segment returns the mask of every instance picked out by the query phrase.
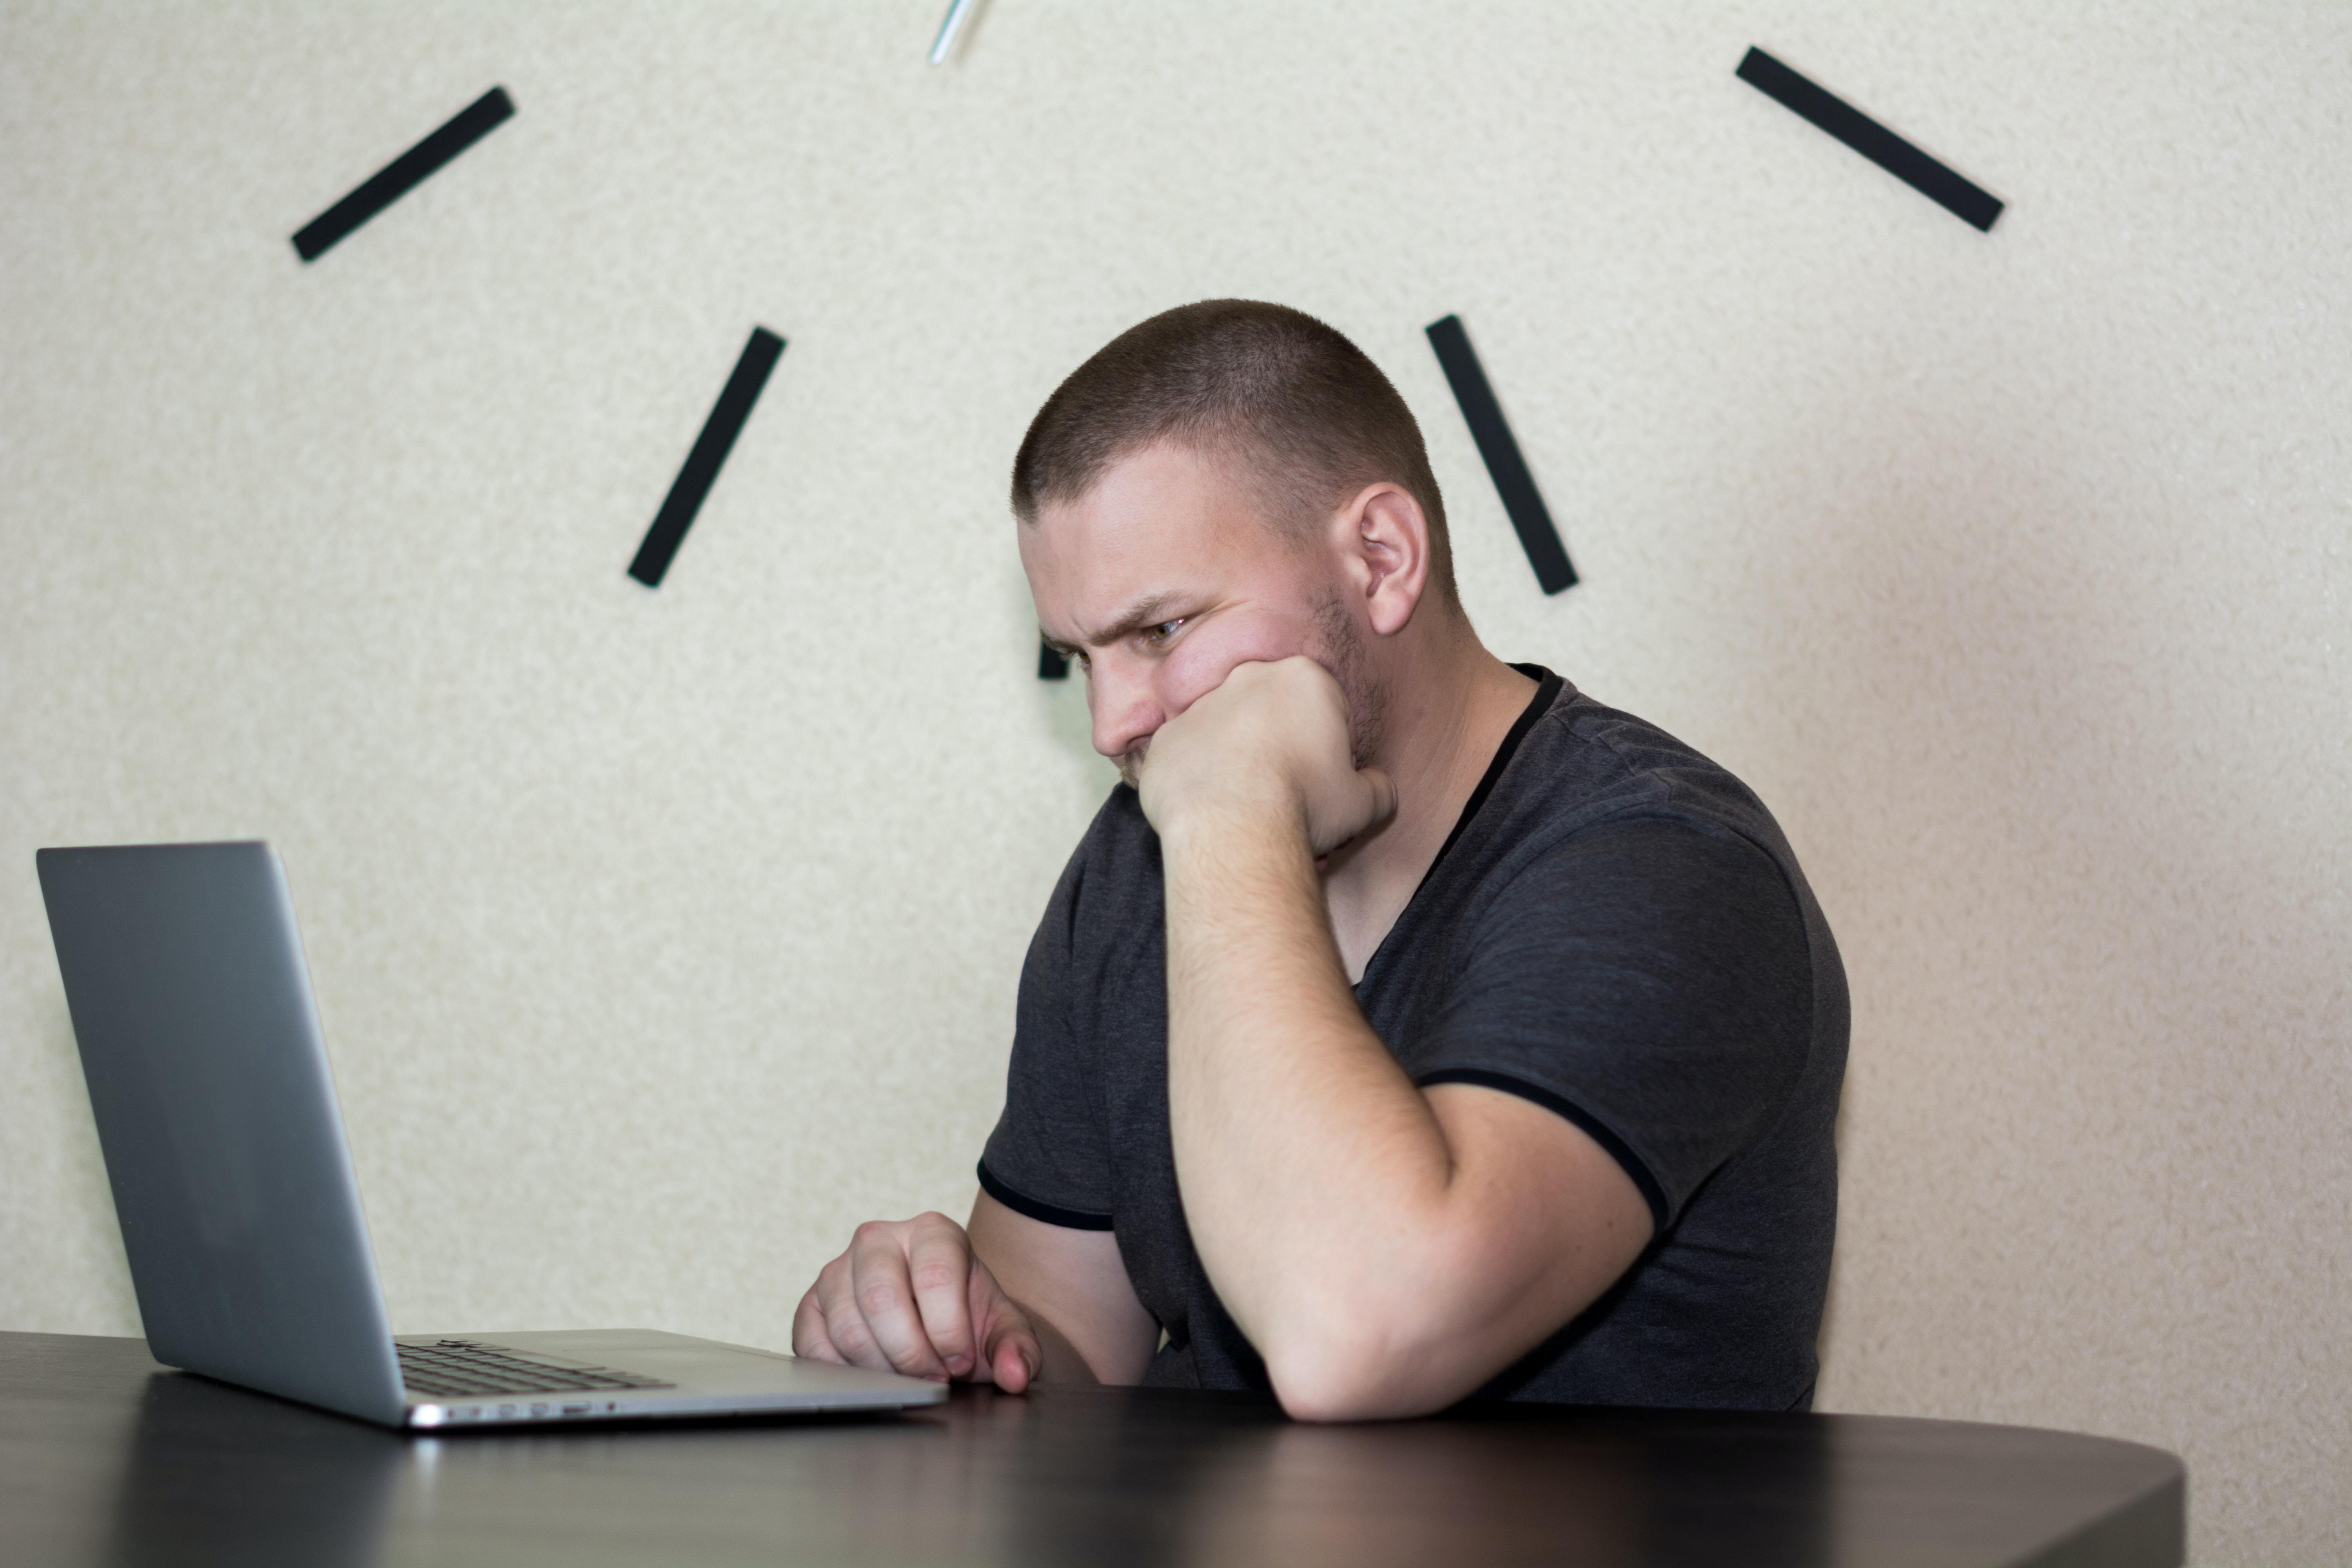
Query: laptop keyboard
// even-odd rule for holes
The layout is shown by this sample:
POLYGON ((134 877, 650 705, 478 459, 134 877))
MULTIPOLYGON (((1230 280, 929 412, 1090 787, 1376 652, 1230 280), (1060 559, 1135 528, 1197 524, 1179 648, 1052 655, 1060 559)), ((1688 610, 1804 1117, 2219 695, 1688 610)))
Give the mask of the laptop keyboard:
POLYGON ((444 1340, 433 1345, 395 1344, 403 1381, 409 1392, 441 1398, 528 1393, 669 1388, 675 1384, 604 1367, 556 1365, 518 1352, 473 1342, 444 1340))

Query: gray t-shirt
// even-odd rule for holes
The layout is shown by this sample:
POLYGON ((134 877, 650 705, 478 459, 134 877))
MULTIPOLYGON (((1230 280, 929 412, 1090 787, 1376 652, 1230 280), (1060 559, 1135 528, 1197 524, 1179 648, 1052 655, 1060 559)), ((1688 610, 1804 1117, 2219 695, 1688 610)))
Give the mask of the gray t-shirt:
MULTIPOLYGON (((1809 1405, 1836 1215, 1834 1125, 1848 1040, 1848 995, 1834 941, 1781 832, 1759 800, 1731 774, 1656 728, 1591 700, 1547 670, 1522 666, 1541 688, 1507 739, 1439 856, 1355 989, 1367 1020, 1417 1084, 1475 1083, 1518 1095, 1568 1118, 1617 1160, 1649 1203, 1658 1234, 1617 1286, 1479 1392, 1480 1398, 1787 1410, 1809 1405)), ((1145 1379, 1154 1385, 1266 1389, 1263 1363, 1223 1307, 1191 1241, 1176 1181, 1167 1093, 1164 904, 1159 845, 1132 789, 1121 784, 1105 804, 1060 880, 1025 960, 1004 1111, 980 1165, 983 1189, 1012 1208, 1050 1224, 1112 1230, 1139 1297, 1168 1335, 1145 1379)))

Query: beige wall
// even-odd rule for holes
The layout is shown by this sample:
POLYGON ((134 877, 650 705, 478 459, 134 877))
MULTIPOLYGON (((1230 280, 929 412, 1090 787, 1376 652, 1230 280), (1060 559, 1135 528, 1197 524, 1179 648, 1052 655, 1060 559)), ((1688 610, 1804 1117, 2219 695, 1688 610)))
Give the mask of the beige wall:
POLYGON ((1001 482, 1024 419, 1056 378, 1111 332, 1159 307, 1214 293, 1286 300, 1356 334, 1423 415, 1454 510, 1466 597, 1491 643, 1671 726, 1751 778, 1788 825, 1843 942, 1857 1003, 1823 1406, 2036 1423, 2136 1436, 2186 1455, 2201 1563, 2352 1560, 2352 874, 2351 11, 2340 5, 1157 5, 999 0, 950 69, 922 64, 941 0, 819 7, 25 6, 0 7, 0 1327, 137 1330, 30 863, 40 844, 266 835, 289 861, 396 1327, 412 1330, 639 1322, 782 1344, 797 1291, 859 1216, 961 1206, 1000 1094, 1016 965, 1050 882, 1110 775, 1086 750, 1082 690, 1040 685, 1001 482), (1466 317, 1588 581, 1556 601, 1536 592, 1419 330, 1448 310, 1466 317), (1969 229, 1732 79, 1753 42, 1882 114, 2013 204, 1990 238, 1969 229), (792 345, 667 585, 648 594, 621 570, 754 321, 792 345), (499 81, 519 118, 311 268, 285 237, 398 148, 499 81))

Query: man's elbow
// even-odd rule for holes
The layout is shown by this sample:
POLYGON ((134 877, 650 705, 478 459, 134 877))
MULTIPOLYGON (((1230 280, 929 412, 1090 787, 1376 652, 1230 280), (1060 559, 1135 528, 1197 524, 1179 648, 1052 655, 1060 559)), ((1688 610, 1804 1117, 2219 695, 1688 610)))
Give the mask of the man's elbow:
POLYGON ((1272 1389, 1286 1415, 1299 1421, 1324 1423, 1394 1419, 1424 1415, 1442 1408, 1471 1391, 1468 1384, 1456 1389, 1425 1336, 1412 1331, 1412 1325, 1384 1325, 1359 1313, 1296 1324, 1270 1336, 1262 1350, 1272 1389))

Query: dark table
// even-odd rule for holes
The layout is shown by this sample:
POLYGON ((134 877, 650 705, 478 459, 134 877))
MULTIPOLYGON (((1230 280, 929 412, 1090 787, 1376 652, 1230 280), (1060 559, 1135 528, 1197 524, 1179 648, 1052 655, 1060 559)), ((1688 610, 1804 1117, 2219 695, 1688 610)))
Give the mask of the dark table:
POLYGON ((1299 1426, 1252 1396, 1126 1390, 1045 1391, 1026 1398, 961 1390, 947 1405, 908 1416, 694 1423, 411 1437, 157 1367, 138 1340, 0 1332, 0 1563, 162 1564, 780 1563, 1226 1564, 1280 1563, 2066 1564, 2172 1568, 2183 1560, 2184 1467, 2168 1452, 2119 1441, 2024 1428, 1884 1417, 1517 1408, 1391 1425, 1299 1426))

